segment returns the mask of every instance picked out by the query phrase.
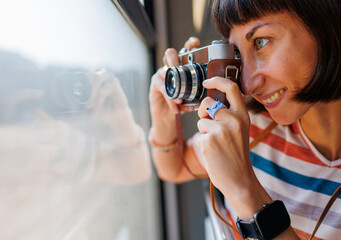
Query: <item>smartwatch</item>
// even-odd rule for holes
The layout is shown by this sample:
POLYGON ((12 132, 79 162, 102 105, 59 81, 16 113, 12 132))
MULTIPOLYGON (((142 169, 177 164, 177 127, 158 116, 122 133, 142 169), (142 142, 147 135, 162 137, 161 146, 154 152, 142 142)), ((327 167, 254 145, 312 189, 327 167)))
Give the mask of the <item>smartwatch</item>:
POLYGON ((291 221, 288 213, 282 201, 277 200, 269 204, 263 205, 261 210, 254 214, 254 218, 248 222, 241 220, 238 216, 236 224, 238 228, 239 232, 244 239, 249 238, 254 238, 262 240, 268 240, 272 239, 276 237, 286 230, 290 225, 291 221))

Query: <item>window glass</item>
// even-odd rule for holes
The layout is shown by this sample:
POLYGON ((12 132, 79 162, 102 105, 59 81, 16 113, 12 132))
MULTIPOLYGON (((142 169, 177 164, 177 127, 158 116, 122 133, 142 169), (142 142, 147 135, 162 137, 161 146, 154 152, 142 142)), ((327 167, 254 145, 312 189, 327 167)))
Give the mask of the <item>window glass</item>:
POLYGON ((105 240, 160 239, 159 225, 157 181, 151 169, 150 154, 144 137, 149 126, 148 91, 151 70, 149 50, 128 24, 110 0, 14 0, 8 1, 0 0, 0 164, 0 239, 97 239, 105 240))

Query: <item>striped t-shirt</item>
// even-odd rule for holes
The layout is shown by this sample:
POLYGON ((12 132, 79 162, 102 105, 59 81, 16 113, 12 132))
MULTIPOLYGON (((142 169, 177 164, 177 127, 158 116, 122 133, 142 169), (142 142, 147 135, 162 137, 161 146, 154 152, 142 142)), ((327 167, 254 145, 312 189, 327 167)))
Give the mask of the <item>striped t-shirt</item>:
MULTIPOLYGON (((333 193, 341 185, 341 159, 330 161, 323 156, 313 145, 305 135, 300 125, 299 121, 287 126, 278 125, 259 143, 251 150, 250 155, 252 164, 257 177, 262 185, 272 198, 274 200, 283 200, 290 215, 292 226, 302 239, 308 239, 314 228, 320 214, 333 193)), ((339 196, 328 213, 315 235, 315 239, 325 239, 332 240, 341 239, 341 196, 339 196)), ((251 114, 250 142, 273 121, 267 114, 251 114)), ((199 159, 201 158, 198 148, 194 147, 199 159)), ((236 215, 231 211, 232 219, 236 220, 236 215)))

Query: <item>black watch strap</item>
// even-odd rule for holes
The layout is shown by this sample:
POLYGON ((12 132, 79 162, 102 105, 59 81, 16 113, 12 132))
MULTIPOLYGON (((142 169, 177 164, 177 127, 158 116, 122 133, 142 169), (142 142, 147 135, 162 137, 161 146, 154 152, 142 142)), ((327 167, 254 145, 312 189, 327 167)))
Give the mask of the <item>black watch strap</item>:
POLYGON ((258 233, 257 228, 254 223, 250 222, 247 222, 240 220, 238 217, 237 222, 237 226, 240 233, 243 238, 243 239, 250 238, 254 238, 259 239, 260 233, 258 233))
POLYGON ((272 239, 276 237, 286 230, 290 225, 290 218, 288 213, 282 201, 277 200, 269 204, 264 205, 261 210, 254 214, 254 218, 249 221, 244 221, 238 218, 236 224, 240 233, 243 238, 254 238, 264 240, 268 240, 272 239))

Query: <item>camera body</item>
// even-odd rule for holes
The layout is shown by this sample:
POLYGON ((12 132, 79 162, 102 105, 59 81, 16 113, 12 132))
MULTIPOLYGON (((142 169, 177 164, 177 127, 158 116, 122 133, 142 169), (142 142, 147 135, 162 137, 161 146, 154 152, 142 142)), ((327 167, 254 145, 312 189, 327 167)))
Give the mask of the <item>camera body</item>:
POLYGON ((238 83, 240 82, 240 74, 241 60, 237 58, 236 59, 234 46, 221 40, 215 40, 211 45, 190 51, 182 50, 179 53, 180 66, 170 67, 167 70, 165 78, 165 89, 168 97, 172 99, 183 99, 183 104, 180 105, 180 111, 185 112, 193 112, 198 110, 201 100, 207 96, 211 97, 214 99, 219 100, 228 106, 229 104, 226 99, 225 93, 223 93, 215 89, 205 89, 202 84, 204 80, 215 76, 219 76, 232 79, 238 83))

